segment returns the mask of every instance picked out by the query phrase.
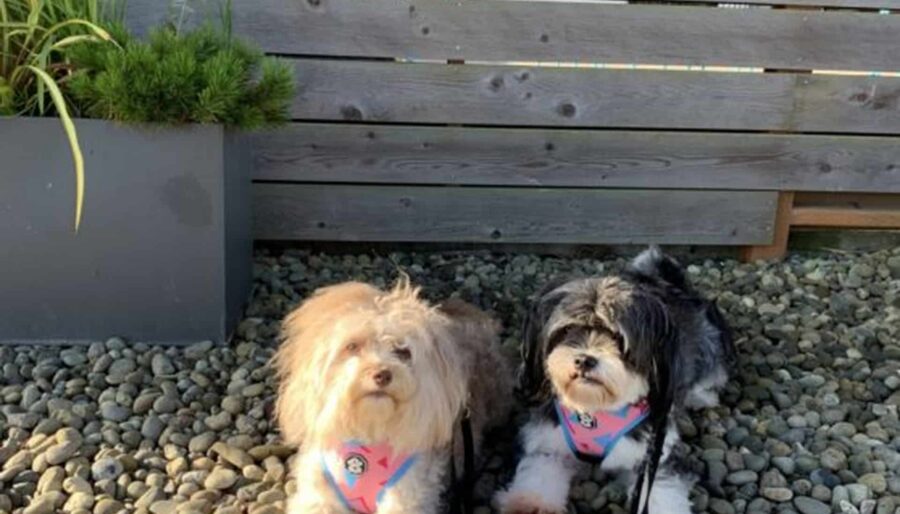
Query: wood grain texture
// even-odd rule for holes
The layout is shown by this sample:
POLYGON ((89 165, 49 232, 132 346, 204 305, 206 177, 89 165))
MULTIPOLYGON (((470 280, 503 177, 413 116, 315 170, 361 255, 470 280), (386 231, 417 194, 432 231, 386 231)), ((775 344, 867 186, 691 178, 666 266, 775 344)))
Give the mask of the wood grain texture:
POLYGON ((871 210, 895 210, 900 211, 900 188, 885 188, 884 191, 895 191, 891 193, 869 194, 847 193, 830 193, 816 192, 796 193, 794 205, 798 207, 836 207, 848 209, 871 210))
POLYGON ((796 195, 792 217, 792 224, 798 226, 807 226, 849 228, 900 228, 900 189, 884 189, 895 193, 879 194, 841 194, 810 192, 796 195))
MULTIPOLYGON (((792 126, 799 130, 834 132, 863 132, 885 134, 900 134, 900 78, 856 77, 848 77, 817 75, 799 75, 797 79, 794 112, 797 116, 792 126)), ((898 41, 893 44, 900 45, 900 33, 898 33, 898 41)), ((899 20, 900 16, 891 15, 899 20)))
POLYGON ((786 69, 900 70, 900 54, 887 50, 900 43, 900 17, 870 13, 799 11, 759 9, 725 9, 691 6, 633 5, 595 5, 578 3, 510 2, 451 2, 438 0, 236 0, 234 16, 236 33, 256 39, 268 52, 288 54, 512 61, 590 62, 753 66, 786 69))
POLYGON ((255 208, 255 237, 264 240, 294 240, 527 243, 706 244, 766 244, 771 242, 776 196, 773 192, 677 191, 663 190, 575 190, 516 188, 470 188, 318 185, 257 184, 254 188, 255 208))
POLYGON ((794 202, 794 192, 780 192, 778 196, 778 202, 775 219, 773 240, 772 244, 752 246, 742 248, 741 255, 742 261, 749 262, 759 260, 779 259, 786 256, 790 232, 790 224, 792 220, 792 213, 794 202))
POLYGON ((900 227, 900 210, 866 210, 848 209, 833 207, 802 207, 794 209, 791 219, 791 226, 807 226, 841 228, 892 229, 900 227))
MULTIPOLYGON (((895 0, 740 0, 732 3, 748 4, 751 5, 764 5, 787 6, 840 8, 855 9, 898 9, 900 7, 895 0)), ((678 0, 682 3, 693 4, 716 4, 715 0, 678 0)), ((654 3, 651 0, 647 3, 654 3)))
POLYGON ((642 128, 671 128, 900 134, 900 79, 814 75, 611 70, 531 67, 393 63, 294 59, 299 92, 291 109, 295 119, 385 122, 642 128))
POLYGON ((640 188, 835 191, 900 191, 900 138, 739 134, 434 127, 375 126, 344 124, 294 124, 283 130, 255 136, 256 180, 318 183, 447 184, 494 186, 640 188))
POLYGON ((206 21, 219 22, 219 8, 220 2, 205 2, 190 0, 175 2, 171 0, 127 0, 125 12, 125 22, 130 30, 138 36, 144 36, 152 29, 169 22, 174 22, 185 30, 197 27, 206 21), (176 3, 185 5, 184 9, 179 8, 176 3))
POLYGON ((778 75, 567 69, 528 67, 430 64, 319 60, 294 60, 299 92, 293 106, 293 116, 298 119, 314 119, 387 122, 636 127, 739 128, 762 129, 784 127, 793 108, 794 75, 778 75))

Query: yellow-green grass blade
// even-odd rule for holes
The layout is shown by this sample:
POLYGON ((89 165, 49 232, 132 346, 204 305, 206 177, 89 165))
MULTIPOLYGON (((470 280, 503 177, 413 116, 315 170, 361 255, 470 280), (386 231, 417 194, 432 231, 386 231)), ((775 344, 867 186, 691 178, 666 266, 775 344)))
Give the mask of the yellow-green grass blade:
POLYGON ((51 48, 54 50, 58 50, 70 45, 82 42, 97 42, 104 41, 97 36, 93 35, 72 35, 64 38, 54 43, 51 48))
POLYGON ((26 66, 33 73, 46 85, 55 105, 69 141, 75 167, 76 183, 75 230, 77 232, 80 226, 85 188, 83 156, 80 147, 74 123, 69 113, 63 96, 54 80, 43 70, 34 66, 26 66))
POLYGON ((46 31, 42 37, 43 40, 62 29, 74 25, 79 25, 88 29, 103 40, 109 41, 113 39, 110 33, 98 25, 82 19, 70 19, 56 24, 46 29, 46 31))

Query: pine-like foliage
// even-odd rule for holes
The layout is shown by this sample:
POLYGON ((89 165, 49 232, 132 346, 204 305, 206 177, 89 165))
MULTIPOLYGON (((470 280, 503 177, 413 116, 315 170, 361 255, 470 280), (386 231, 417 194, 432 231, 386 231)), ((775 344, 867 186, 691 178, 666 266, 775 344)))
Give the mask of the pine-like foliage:
POLYGON ((289 106, 294 93, 294 82, 289 66, 231 37, 228 31, 207 25, 192 32, 181 34, 171 27, 163 27, 153 32, 147 42, 128 37, 125 30, 115 30, 120 47, 83 46, 72 50, 72 62, 78 71, 68 83, 68 89, 87 117, 115 120, 130 123, 219 123, 242 129, 255 129, 287 122, 289 106))

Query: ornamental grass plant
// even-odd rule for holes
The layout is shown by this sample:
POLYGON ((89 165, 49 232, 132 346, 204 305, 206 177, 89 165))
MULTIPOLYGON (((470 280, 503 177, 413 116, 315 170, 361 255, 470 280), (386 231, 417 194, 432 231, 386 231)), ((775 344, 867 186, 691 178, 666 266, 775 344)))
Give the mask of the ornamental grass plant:
POLYGON ((209 22, 191 30, 184 29, 185 1, 181 2, 178 15, 143 39, 135 38, 124 26, 124 3, 120 0, 0 0, 0 116, 59 116, 66 133, 73 157, 76 180, 75 230, 80 226, 85 185, 85 167, 73 118, 82 117, 109 120, 133 124, 162 124, 213 123, 244 130, 275 126, 288 120, 290 104, 294 94, 294 80, 289 66, 233 36, 231 28, 231 3, 227 0, 220 4, 221 19, 216 23, 209 22))
POLYGON ((76 46, 83 48, 115 48, 113 38, 103 25, 115 16, 108 4, 97 0, 0 0, 0 116, 59 116, 66 133, 74 162, 76 185, 75 229, 80 225, 84 191, 84 164, 65 86, 74 71, 68 51, 76 46))

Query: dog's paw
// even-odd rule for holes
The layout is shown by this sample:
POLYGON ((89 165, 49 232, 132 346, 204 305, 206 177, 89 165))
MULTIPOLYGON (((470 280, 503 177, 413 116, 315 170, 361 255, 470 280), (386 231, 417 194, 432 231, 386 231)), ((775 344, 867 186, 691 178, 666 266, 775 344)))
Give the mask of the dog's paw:
POLYGON ((566 510, 564 506, 549 505, 540 496, 533 493, 508 491, 505 491, 498 494, 495 500, 497 506, 501 514, 566 514, 566 510))

